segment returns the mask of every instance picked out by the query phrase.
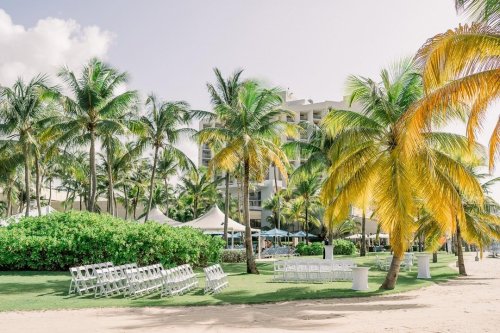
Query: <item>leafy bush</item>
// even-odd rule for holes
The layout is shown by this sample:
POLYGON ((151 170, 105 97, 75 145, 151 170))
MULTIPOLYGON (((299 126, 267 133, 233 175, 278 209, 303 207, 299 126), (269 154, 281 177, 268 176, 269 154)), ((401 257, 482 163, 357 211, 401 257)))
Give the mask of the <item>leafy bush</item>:
MULTIPOLYGON (((301 241, 296 248, 296 252, 302 256, 307 255, 322 255, 324 246, 323 243, 318 242, 307 244, 301 241)), ((356 249, 355 244, 347 240, 337 239, 333 241, 334 248, 333 253, 336 255, 352 255, 356 253, 356 249)))
POLYGON ((337 255, 352 255, 356 253, 356 247, 354 243, 350 241, 341 239, 336 239, 335 241, 334 239, 332 244, 334 247, 333 253, 337 255))
POLYGON ((323 253, 323 244, 319 242, 311 243, 308 246, 306 243, 302 242, 296 246, 296 252, 302 256, 307 255, 322 255, 323 253))
POLYGON ((237 263, 246 262, 246 251, 244 250, 236 250, 224 249, 222 253, 221 260, 222 262, 227 263, 237 263))
POLYGON ((127 221, 107 215, 101 215, 83 212, 69 212, 67 213, 57 213, 41 217, 24 218, 18 223, 5 228, 0 228, 0 269, 19 270, 29 269, 34 270, 59 270, 78 265, 110 261, 116 264, 135 262, 140 265, 144 265, 161 262, 166 267, 186 263, 201 267, 209 262, 219 262, 224 242, 219 238, 214 238, 192 228, 175 228, 153 222, 142 224, 127 221))

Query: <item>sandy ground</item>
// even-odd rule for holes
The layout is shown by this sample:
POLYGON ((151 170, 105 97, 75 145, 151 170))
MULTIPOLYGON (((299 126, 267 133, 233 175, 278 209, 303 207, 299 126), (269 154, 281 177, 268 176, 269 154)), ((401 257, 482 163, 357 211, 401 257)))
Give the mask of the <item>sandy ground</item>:
POLYGON ((485 258, 482 262, 475 262, 470 254, 465 260, 469 276, 445 283, 405 293, 378 297, 289 302, 275 304, 181 308, 97 309, 32 312, 12 312, 0 313, 0 332, 78 333, 105 332, 170 332, 283 332, 290 331, 313 332, 494 332, 500 332, 500 259, 485 258))

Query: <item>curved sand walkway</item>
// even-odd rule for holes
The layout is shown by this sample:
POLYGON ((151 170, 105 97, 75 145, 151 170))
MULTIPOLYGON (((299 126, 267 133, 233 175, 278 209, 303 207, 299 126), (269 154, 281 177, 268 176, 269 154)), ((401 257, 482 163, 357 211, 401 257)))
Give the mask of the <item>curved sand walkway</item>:
POLYGON ((283 332, 288 331, 327 332, 499 332, 500 322, 500 259, 485 258, 482 262, 474 262, 473 254, 468 254, 466 262, 469 276, 445 283, 405 293, 378 297, 289 302, 273 304, 181 308, 95 309, 33 312, 14 312, 0 313, 0 332, 77 333, 102 332, 184 332, 283 332))

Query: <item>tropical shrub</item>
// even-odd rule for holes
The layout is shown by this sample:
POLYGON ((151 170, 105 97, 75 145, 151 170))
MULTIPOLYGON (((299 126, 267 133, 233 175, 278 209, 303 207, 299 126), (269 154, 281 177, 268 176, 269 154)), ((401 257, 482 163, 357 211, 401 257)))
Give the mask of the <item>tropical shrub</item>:
POLYGON ((72 266, 110 261, 117 265, 127 263, 135 262, 139 265, 146 265, 160 262, 166 267, 187 263, 200 267, 210 262, 219 262, 224 242, 219 238, 214 238, 192 228, 176 228, 151 222, 143 224, 127 221, 107 215, 101 215, 84 212, 53 213, 47 216, 23 218, 18 224, 14 224, 6 228, 0 228, 0 269, 15 270, 64 270, 72 266))
POLYGON ((350 241, 341 239, 335 239, 337 240, 333 240, 333 253, 337 255, 352 255, 356 253, 356 247, 354 243, 350 241))
POLYGON ((319 242, 311 243, 309 245, 303 242, 300 242, 296 247, 296 251, 299 255, 303 256, 308 255, 322 255, 323 253, 323 244, 319 242))
POLYGON ((246 254, 245 250, 236 250, 224 249, 222 253, 221 260, 222 262, 227 263, 237 263, 246 262, 246 254))

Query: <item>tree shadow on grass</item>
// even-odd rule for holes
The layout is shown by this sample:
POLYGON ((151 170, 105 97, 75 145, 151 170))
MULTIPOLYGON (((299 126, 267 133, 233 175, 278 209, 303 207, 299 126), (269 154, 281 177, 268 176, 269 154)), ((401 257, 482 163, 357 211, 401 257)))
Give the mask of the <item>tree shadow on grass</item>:
POLYGON ((11 282, 13 283, 0 283, 0 295, 10 295, 28 293, 40 293, 35 296, 55 295, 58 296, 62 296, 67 295, 69 287, 69 281, 53 280, 46 280, 42 282, 35 282, 31 283, 27 282, 19 283, 11 282))

